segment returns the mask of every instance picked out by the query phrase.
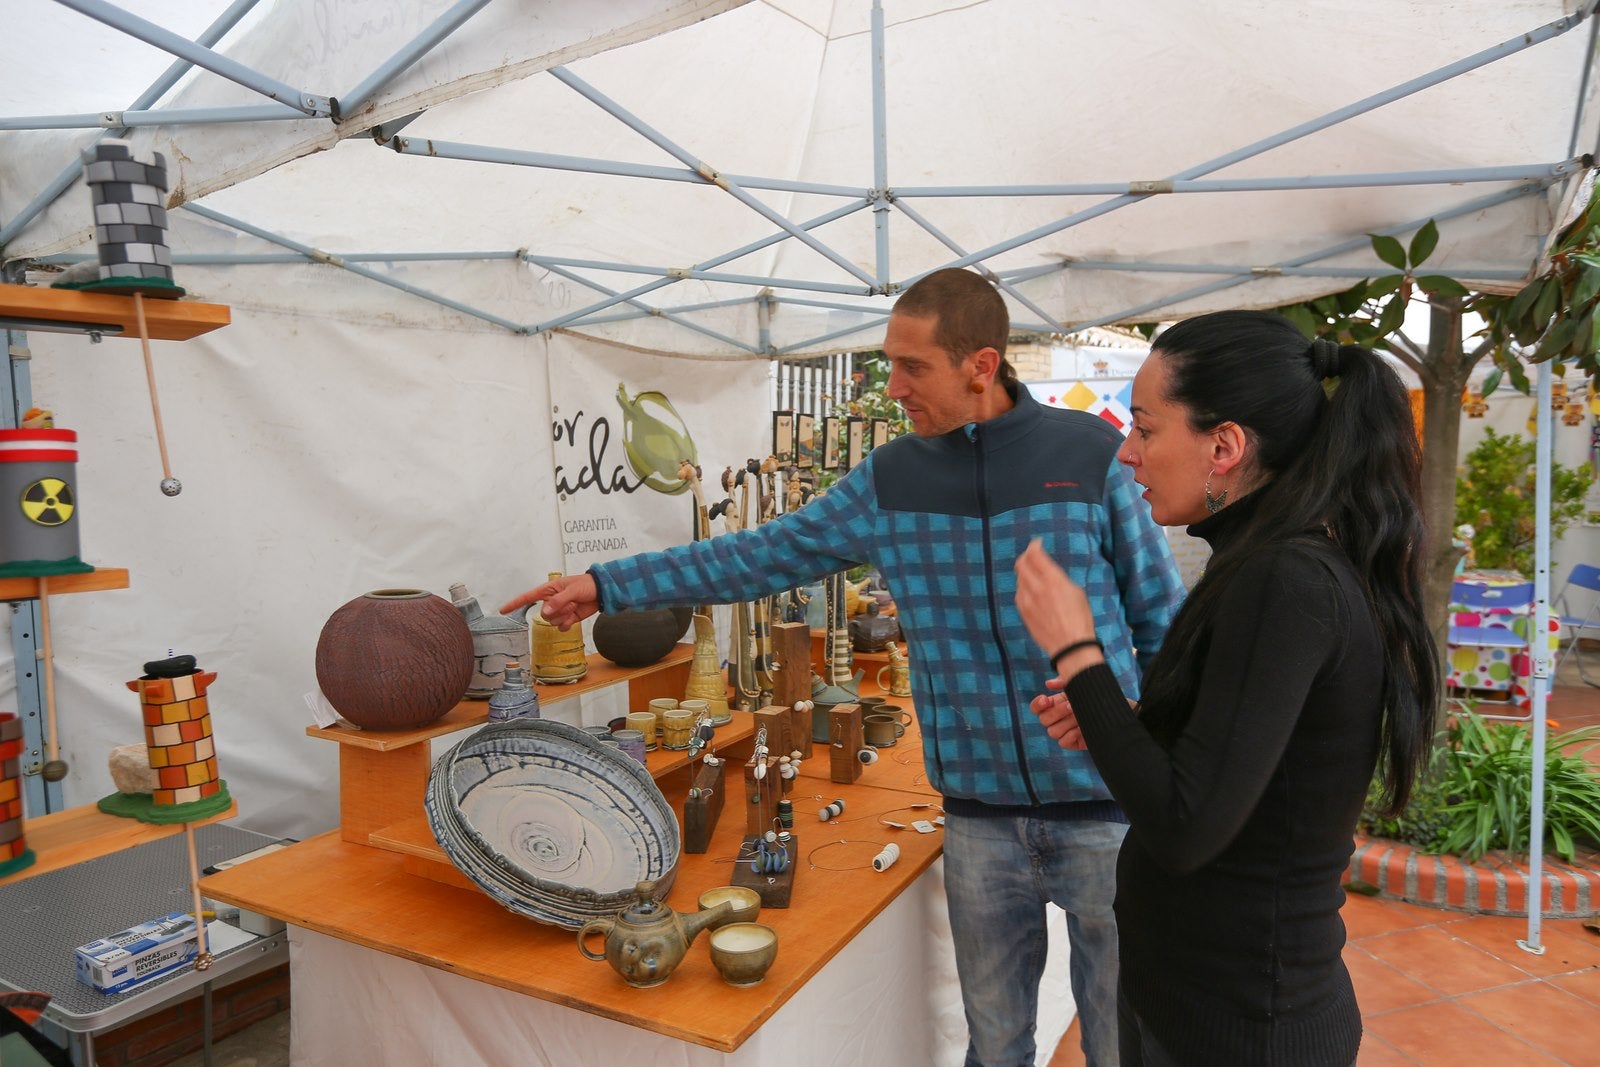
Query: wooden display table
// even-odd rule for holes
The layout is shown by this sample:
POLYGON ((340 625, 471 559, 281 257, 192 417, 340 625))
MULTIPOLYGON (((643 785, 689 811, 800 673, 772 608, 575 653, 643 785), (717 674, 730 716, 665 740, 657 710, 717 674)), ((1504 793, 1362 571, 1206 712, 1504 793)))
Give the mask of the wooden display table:
MULTIPOLYGON (((711 1049, 733 1052, 940 856, 943 835, 884 826, 883 812, 900 823, 938 815, 921 772, 920 743, 914 727, 854 784, 827 781, 826 752, 817 751, 792 786, 795 879, 789 909, 763 908, 760 919, 779 932, 779 957, 764 982, 749 988, 731 988, 716 975, 702 934, 665 985, 648 991, 631 988, 607 965, 582 958, 572 931, 531 921, 502 907, 447 862, 422 812, 432 738, 487 721, 484 702, 469 702, 422 730, 387 732, 308 728, 307 733, 341 746, 341 828, 202 880, 206 895, 332 938, 711 1049), (869 861, 890 840, 902 849, 897 863, 881 873, 869 861), (824 824, 817 811, 834 797, 846 800, 847 813, 824 824)), ((745 831, 743 781, 729 774, 725 806, 705 854, 682 854, 667 904, 691 912, 701 891, 730 883, 745 831)), ((659 665, 627 672, 591 656, 589 677, 574 686, 538 686, 541 707, 607 683, 628 682, 631 708, 646 708, 649 697, 682 694, 692 649, 683 645, 659 665)), ((648 766, 680 819, 691 778, 685 752, 650 752, 648 766)), ((715 749, 735 764, 749 755, 751 715, 738 712, 716 732, 715 749)))

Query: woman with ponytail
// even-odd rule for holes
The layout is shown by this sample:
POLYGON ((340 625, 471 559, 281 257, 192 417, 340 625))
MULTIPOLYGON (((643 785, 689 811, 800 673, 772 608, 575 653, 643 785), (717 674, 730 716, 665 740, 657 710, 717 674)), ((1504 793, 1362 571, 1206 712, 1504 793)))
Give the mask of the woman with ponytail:
POLYGON ((1033 545, 1017 561, 1019 611, 1056 673, 1032 708, 1061 747, 1088 750, 1131 825, 1119 858, 1116 909, 1121 947, 1119 1014, 1122 1067, 1193 1064, 1345 1067, 1355 1061, 1361 1034, 1360 1012, 1343 962, 1342 879, 1369 783, 1379 767, 1389 804, 1398 811, 1426 758, 1438 696, 1437 655, 1421 605, 1423 525, 1419 502, 1420 450, 1405 389, 1392 369, 1366 348, 1307 339, 1281 315, 1237 310, 1192 318, 1160 334, 1133 384, 1133 427, 1121 451, 1159 525, 1183 525, 1210 544, 1213 555, 1146 673, 1141 702, 1131 709, 1102 658, 1087 598, 1048 556, 1033 545))

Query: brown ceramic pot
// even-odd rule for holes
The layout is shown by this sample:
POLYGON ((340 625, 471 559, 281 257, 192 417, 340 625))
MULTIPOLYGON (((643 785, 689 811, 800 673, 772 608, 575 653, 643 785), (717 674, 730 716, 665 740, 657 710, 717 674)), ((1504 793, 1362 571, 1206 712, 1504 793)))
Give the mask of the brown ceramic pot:
POLYGON ((475 660, 471 632, 459 612, 445 599, 416 589, 381 589, 357 597, 336 610, 323 627, 316 648, 316 676, 322 692, 341 715, 359 727, 375 729, 410 729, 433 723, 462 700, 471 681, 475 660))

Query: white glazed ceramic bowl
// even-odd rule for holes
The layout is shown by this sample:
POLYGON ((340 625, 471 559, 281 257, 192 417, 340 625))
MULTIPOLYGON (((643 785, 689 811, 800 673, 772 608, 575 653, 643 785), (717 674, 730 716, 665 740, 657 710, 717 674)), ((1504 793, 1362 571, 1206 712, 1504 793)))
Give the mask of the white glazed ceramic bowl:
POLYGON ((506 908, 544 923, 576 929, 593 918, 611 917, 637 901, 635 886, 642 881, 655 882, 657 900, 666 897, 675 876, 682 848, 676 816, 645 768, 614 745, 606 745, 578 728, 549 720, 520 719, 490 724, 458 744, 436 762, 429 779, 424 806, 434 835, 453 864, 506 908))

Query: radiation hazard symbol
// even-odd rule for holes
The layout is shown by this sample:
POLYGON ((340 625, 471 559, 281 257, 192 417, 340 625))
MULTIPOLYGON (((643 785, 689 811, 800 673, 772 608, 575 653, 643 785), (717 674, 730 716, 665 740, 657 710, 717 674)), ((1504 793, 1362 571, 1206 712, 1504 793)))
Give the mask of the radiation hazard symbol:
POLYGON ((70 519, 74 510, 74 500, 71 487, 59 478, 43 478, 27 487, 22 494, 21 507, 24 515, 29 521, 46 526, 61 525, 70 519))

